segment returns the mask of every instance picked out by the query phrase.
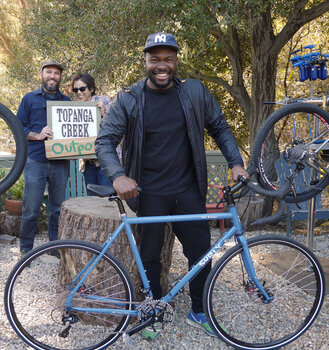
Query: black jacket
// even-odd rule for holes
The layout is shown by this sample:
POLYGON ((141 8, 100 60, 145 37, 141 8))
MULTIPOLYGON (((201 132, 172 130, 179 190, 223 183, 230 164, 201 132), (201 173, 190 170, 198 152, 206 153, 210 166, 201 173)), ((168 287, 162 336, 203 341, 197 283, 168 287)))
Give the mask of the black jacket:
MULTIPOLYGON (((101 123, 99 133, 95 143, 97 157, 105 173, 113 182, 116 177, 124 175, 134 179, 139 183, 141 176, 141 164, 144 132, 143 125, 144 88, 147 79, 145 78, 130 87, 119 92, 115 100, 111 103, 108 111, 101 123), (116 147, 123 138, 122 153, 122 167, 116 152, 116 147)), ((204 143, 204 129, 206 128, 209 135, 213 137, 216 143, 227 160, 230 168, 236 165, 243 165, 236 141, 225 119, 221 109, 211 94, 199 80, 189 79, 182 81, 176 78, 174 82, 178 92, 180 101, 185 115, 193 156, 194 165, 201 196, 205 200, 207 192, 207 170, 204 143)), ((137 208, 133 203, 129 203, 133 210, 137 208)))

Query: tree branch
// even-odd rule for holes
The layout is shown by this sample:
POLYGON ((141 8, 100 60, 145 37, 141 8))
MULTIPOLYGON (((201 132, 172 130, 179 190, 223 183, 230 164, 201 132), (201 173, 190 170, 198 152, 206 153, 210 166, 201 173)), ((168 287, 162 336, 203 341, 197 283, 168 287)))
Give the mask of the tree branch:
POLYGON ((218 76, 208 75, 201 72, 197 69, 187 64, 180 61, 179 65, 183 67, 190 73, 192 77, 217 84, 221 86, 235 99, 236 99, 242 108, 247 118, 250 116, 250 104, 251 100, 249 95, 247 91, 244 86, 245 85, 235 86, 231 85, 226 81, 218 76))
MULTIPOLYGON (((209 76, 202 77, 206 80, 214 82, 224 87, 229 94, 238 101, 247 117, 248 119, 250 112, 250 97, 244 84, 243 73, 243 68, 241 48, 240 40, 237 29, 230 24, 227 28, 227 33, 222 32, 218 24, 218 26, 210 28, 208 31, 217 41, 228 58, 230 62, 232 71, 232 86, 225 81, 217 77, 209 76)), ((217 19, 220 15, 217 10, 213 5, 211 1, 207 2, 209 10, 213 17, 213 20, 219 24, 217 19)))
POLYGON ((10 49, 10 48, 6 39, 1 35, 0 34, 0 38, 3 43, 4 47, 4 51, 13 58, 17 57, 16 56, 10 49))
POLYGON ((216 76, 207 75, 202 73, 197 69, 187 64, 180 61, 179 65, 183 67, 195 78, 196 78, 210 82, 215 83, 221 86, 231 94, 233 93, 233 89, 231 85, 228 84, 228 82, 221 78, 216 76))
POLYGON ((329 0, 327 0, 314 6, 309 9, 303 11, 303 9, 308 2, 307 0, 299 0, 296 4, 287 23, 281 31, 276 37, 272 46, 273 51, 279 53, 283 47, 294 35, 301 27, 329 11, 329 0))

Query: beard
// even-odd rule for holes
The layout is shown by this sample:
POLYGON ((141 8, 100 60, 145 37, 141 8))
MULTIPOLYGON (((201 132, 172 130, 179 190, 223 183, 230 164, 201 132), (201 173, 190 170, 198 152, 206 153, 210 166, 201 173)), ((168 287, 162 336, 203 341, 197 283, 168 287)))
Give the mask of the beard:
MULTIPOLYGON (((147 78, 149 79, 156 88, 163 89, 167 88, 172 82, 173 80, 176 76, 177 68, 176 69, 170 72, 169 75, 167 82, 161 83, 160 83, 156 80, 154 72, 155 73, 162 73, 158 71, 155 72, 147 71, 146 72, 147 78)), ((163 73, 167 73, 169 72, 165 72, 163 73)))
POLYGON ((42 78, 42 83, 43 89, 47 92, 57 92, 59 89, 60 81, 58 81, 58 82, 53 79, 50 79, 46 81, 43 79, 42 78), (48 82, 52 80, 56 82, 56 84, 54 85, 50 85, 48 82))

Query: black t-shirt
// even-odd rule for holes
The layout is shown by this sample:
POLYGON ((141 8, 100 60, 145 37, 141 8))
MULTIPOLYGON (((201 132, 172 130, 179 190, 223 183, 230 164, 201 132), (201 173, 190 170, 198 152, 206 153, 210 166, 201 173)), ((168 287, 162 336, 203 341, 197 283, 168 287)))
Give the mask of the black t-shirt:
POLYGON ((174 86, 165 90, 154 90, 146 86, 145 91, 144 122, 144 137, 142 167, 143 165, 141 186, 144 192, 156 195, 163 195, 179 193, 186 190, 191 184, 193 180, 193 163, 192 152, 187 130, 185 118, 176 87, 174 86))

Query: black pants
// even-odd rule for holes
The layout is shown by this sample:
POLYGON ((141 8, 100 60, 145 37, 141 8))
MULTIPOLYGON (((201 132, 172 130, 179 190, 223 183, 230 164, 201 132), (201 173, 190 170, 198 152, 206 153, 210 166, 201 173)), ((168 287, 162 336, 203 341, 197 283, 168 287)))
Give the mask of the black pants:
MULTIPOLYGON (((156 196, 143 193, 140 194, 140 203, 138 211, 138 216, 180 215, 185 214, 205 213, 206 209, 201 199, 197 186, 193 185, 186 191, 178 194, 165 196, 156 196)), ((165 223, 157 223, 153 224, 145 224, 139 225, 139 231, 141 238, 141 245, 140 250, 141 256, 151 288, 154 298, 158 299, 162 297, 162 292, 160 282, 161 265, 160 256, 164 240, 165 223)), ((209 226, 207 221, 194 221, 192 222, 177 222, 172 224, 174 233, 181 243, 183 247, 183 252, 188 261, 189 268, 210 248, 210 233, 209 226)), ((192 308, 195 313, 203 312, 202 300, 203 288, 211 267, 209 262, 190 283, 190 294, 192 301, 192 308)))

